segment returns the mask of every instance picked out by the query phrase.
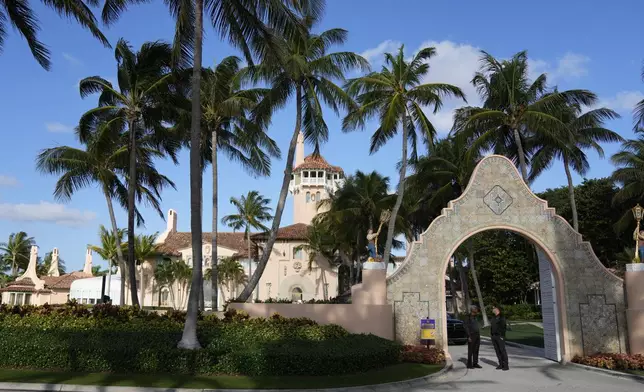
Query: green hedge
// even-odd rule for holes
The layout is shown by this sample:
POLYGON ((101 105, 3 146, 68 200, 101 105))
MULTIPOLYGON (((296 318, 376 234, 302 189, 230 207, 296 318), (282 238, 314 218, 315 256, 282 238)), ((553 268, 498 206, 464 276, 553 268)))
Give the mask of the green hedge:
POLYGON ((156 315, 134 309, 102 305, 89 310, 73 305, 53 308, 36 307, 16 308, 0 307, 0 367, 89 372, 203 374, 240 374, 252 376, 267 375, 324 375, 357 373, 398 363, 401 359, 401 347, 396 343, 371 335, 353 335, 337 325, 319 325, 309 319, 286 319, 276 315, 268 319, 249 319, 248 315, 232 311, 227 312, 224 321, 212 316, 203 317, 198 324, 198 336, 203 349, 196 352, 175 348, 182 335, 184 314, 156 315))

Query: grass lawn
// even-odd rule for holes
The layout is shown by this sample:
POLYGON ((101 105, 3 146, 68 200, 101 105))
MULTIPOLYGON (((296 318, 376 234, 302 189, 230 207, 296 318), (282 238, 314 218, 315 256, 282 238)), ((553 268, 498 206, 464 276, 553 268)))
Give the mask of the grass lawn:
MULTIPOLYGON (((505 340, 530 346, 543 348, 544 344, 543 329, 529 324, 522 325, 511 325, 512 329, 507 331, 505 340)), ((481 335, 489 337, 490 335, 490 328, 481 328, 481 335)))
POLYGON ((640 376, 644 376, 644 370, 627 370, 626 373, 632 374, 640 376))
POLYGON ((135 374, 131 375, 103 373, 76 373, 45 371, 0 369, 0 382, 39 383, 114 386, 135 386, 144 387, 177 388, 212 389, 220 388, 237 389, 295 389, 344 387, 386 383, 421 377, 434 373, 442 369, 444 365, 431 365, 408 363, 403 363, 365 373, 352 375, 324 376, 302 376, 280 377, 271 376, 259 377, 233 376, 200 376, 157 374, 135 374))

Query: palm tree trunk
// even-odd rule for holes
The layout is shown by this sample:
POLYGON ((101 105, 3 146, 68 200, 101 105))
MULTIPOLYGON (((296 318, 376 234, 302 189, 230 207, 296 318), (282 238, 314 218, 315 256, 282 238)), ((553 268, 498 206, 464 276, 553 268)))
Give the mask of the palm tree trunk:
POLYGON ((141 292, 140 305, 142 308, 145 304, 145 283, 144 278, 145 280, 144 271, 144 260, 142 260, 141 263, 141 276, 140 280, 141 288, 141 292))
POLYGON ((213 131, 211 136, 212 140, 212 154, 211 158, 212 164, 212 179, 213 183, 212 206, 212 240, 211 245, 212 249, 211 264, 211 279, 212 293, 211 297, 212 303, 211 307, 213 311, 218 311, 218 269, 217 235, 218 229, 218 173, 217 150, 217 132, 213 131))
POLYGON ((201 132, 200 125, 201 117, 200 94, 203 38, 203 0, 195 0, 195 23, 194 60, 192 80, 192 102, 190 166, 191 220, 192 248, 193 264, 192 283, 188 302, 187 313, 182 338, 178 345, 179 348, 190 349, 201 349, 197 337, 197 321, 199 301, 199 292, 200 282, 203 282, 202 271, 202 207, 201 183, 200 140, 201 132))
POLYGON ((135 264, 135 209, 136 179, 136 124, 135 120, 130 119, 128 124, 130 133, 129 170, 128 199, 128 260, 127 260, 129 275, 130 293, 132 301, 132 306, 139 307, 139 302, 137 294, 137 290, 135 264))
POLYGON ((563 160, 564 162, 564 166, 568 182, 568 188, 570 200, 571 209, 572 213, 573 225, 575 231, 579 231, 578 218, 578 214, 576 206, 574 187, 573 181, 569 165, 568 159, 564 156, 563 160))
POLYGON ((296 123, 286 159, 286 167, 284 172, 282 185, 269 237, 266 244, 264 251, 255 272, 250 278, 248 283, 238 298, 239 301, 246 302, 259 282, 264 271, 276 240, 277 234, 281 221, 293 168, 293 164, 298 135, 301 129, 302 111, 302 90, 301 86, 297 86, 296 95, 296 123))
POLYGON ((522 175, 523 179, 527 185, 528 181, 527 166, 526 164, 525 155, 520 136, 519 130, 515 127, 512 131, 517 148, 518 151, 520 168, 522 175))
POLYGON ((489 326, 489 321, 485 310, 485 306, 477 275, 474 262, 474 251, 472 239, 467 243, 469 262, 469 266, 471 270, 477 296, 483 319, 484 327, 489 326))
POLYGON ((406 110, 403 116, 402 127, 402 163, 400 171, 400 177, 398 187, 398 193, 396 201, 391 213, 388 225, 388 229, 384 254, 384 262, 386 266, 388 266, 395 228, 395 223, 399 209, 402 203, 404 190, 407 164, 407 149, 408 145, 407 134, 407 130, 408 118, 406 110))

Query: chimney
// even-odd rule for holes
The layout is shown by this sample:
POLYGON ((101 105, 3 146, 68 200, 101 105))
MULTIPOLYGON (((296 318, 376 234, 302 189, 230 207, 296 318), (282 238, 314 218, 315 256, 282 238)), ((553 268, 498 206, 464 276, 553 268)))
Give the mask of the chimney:
POLYGON ((47 274, 49 276, 53 276, 57 277, 60 276, 59 271, 59 253, 58 248, 54 248, 53 247, 51 264, 47 274))
POLYGON ((167 230, 169 232, 177 232, 177 214, 175 210, 171 209, 168 211, 167 230))
POLYGON ((39 290, 44 288, 44 281, 40 280, 37 275, 37 270, 36 270, 38 254, 38 246, 32 246, 31 249, 29 263, 27 268, 23 274, 15 280, 18 281, 28 278, 35 284, 35 289, 39 290))
POLYGON ((295 156, 294 168, 303 163, 305 158, 304 151, 304 136, 302 132, 298 133, 297 142, 295 156))
POLYGON ((83 273, 88 274, 93 276, 92 271, 92 252, 91 248, 88 247, 86 251, 86 255, 85 262, 83 270, 83 273))

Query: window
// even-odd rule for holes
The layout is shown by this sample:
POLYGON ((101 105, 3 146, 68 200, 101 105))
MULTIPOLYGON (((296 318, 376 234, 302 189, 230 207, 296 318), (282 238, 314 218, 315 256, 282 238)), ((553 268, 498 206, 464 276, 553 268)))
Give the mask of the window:
POLYGON ((17 293, 16 298, 16 305, 21 305, 23 304, 23 300, 24 294, 22 293, 17 293))
POLYGON ((331 180, 331 175, 329 174, 327 174, 327 180, 331 180))
POLYGON ((321 194, 318 190, 318 192, 316 192, 316 200, 319 202, 321 199, 321 194))
POLYGON ((309 203, 311 200, 311 196, 310 192, 307 192, 306 195, 306 203, 309 203))
POLYGON ((160 306, 165 306, 163 307, 169 306, 169 293, 170 293, 168 288, 163 288, 160 293, 160 301, 159 299, 160 306))
POLYGON ((324 172, 320 171, 318 173, 318 177, 320 178, 324 178, 324 172))
POLYGON ((317 172, 314 171, 310 173, 310 175, 312 178, 316 178, 317 176, 317 172))
POLYGON ((25 296, 24 305, 30 305, 31 303, 31 298, 32 294, 30 293, 26 293, 25 296))
POLYGON ((10 293, 10 296, 9 305, 13 306, 16 305, 16 294, 14 293, 10 293))
POLYGON ((302 260, 303 258, 303 251, 302 249, 294 248, 293 253, 293 259, 298 260, 302 260))
POLYGON ((338 174, 334 174, 334 179, 338 180, 336 179, 338 179, 338 174))
POLYGON ((83 304, 87 304, 88 301, 87 298, 83 298, 81 303, 83 304))
POLYGON ((95 304, 96 300, 94 298, 90 298, 89 300, 89 304, 95 304))
POLYGON ((308 178, 309 176, 309 172, 307 171, 303 171, 303 176, 304 178, 308 178))
POLYGON ((293 302, 303 301, 302 289, 298 287, 296 287, 291 290, 291 298, 293 302))

